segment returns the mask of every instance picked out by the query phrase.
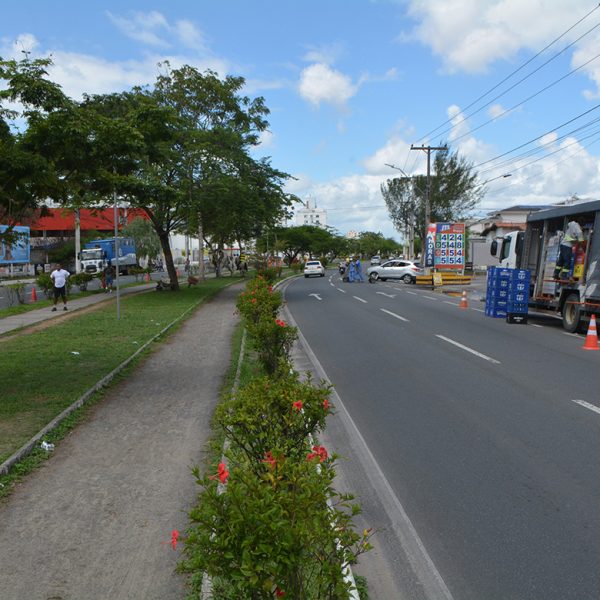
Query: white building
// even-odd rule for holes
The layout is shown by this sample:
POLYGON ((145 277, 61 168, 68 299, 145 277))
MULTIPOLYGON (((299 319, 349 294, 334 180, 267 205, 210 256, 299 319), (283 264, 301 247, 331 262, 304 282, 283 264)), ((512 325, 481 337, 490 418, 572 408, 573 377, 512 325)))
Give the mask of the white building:
POLYGON ((296 226, 309 225, 325 228, 327 224, 327 209, 317 208, 316 201, 310 199, 305 201, 304 206, 296 211, 296 226))

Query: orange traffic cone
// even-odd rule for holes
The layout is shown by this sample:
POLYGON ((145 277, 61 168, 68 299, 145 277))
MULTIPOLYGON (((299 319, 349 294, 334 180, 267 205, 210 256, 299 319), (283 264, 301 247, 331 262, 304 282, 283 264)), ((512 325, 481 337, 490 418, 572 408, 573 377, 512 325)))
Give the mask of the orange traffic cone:
POLYGON ((468 305, 466 291, 463 291, 461 300, 459 304, 459 308, 463 309, 467 309, 468 307, 468 305))
POLYGON ((600 350, 598 343, 598 339, 596 325, 595 315, 592 315, 591 318, 583 349, 588 350, 600 350))
POLYGON ((36 302, 37 300, 37 295, 36 288, 34 287, 32 287, 31 294, 31 302, 36 302))

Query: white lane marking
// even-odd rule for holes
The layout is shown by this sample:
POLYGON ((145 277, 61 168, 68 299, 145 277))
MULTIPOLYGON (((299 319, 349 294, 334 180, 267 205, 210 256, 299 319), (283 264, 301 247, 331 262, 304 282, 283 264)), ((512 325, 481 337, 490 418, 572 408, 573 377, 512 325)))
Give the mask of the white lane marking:
POLYGON ((577 338, 581 337, 580 335, 576 333, 562 332, 565 336, 566 335, 570 337, 573 337, 577 338))
POLYGON ((335 284, 332 283, 330 279, 330 286, 335 287, 335 284))
POLYGON ((380 309, 381 311, 400 320, 405 322, 409 322, 409 320, 403 317, 385 309, 381 308, 380 309))
POLYGON ((436 301, 439 299, 437 298, 423 295, 423 299, 424 298, 431 300, 436 301))
POLYGON ((471 308, 471 310, 477 311, 483 313, 485 313, 485 310, 483 309, 475 308, 471 308))
POLYGON ((345 292, 347 291, 340 288, 336 288, 337 290, 343 293, 347 293, 345 292))
POLYGON ((459 305, 455 302, 447 301, 442 301, 445 303, 453 306, 457 306, 459 305))
POLYGON ((312 296, 314 296, 317 300, 321 301, 322 299, 319 294, 313 293, 309 294, 309 297, 312 296))
POLYGON ((472 354, 490 362, 494 364, 501 364, 499 361, 477 351, 471 348, 453 340, 442 335, 437 335, 435 336, 466 351, 472 354))
POLYGON ((576 399, 572 399, 573 402, 582 406, 599 414, 600 414, 600 407, 598 407, 585 401, 576 399))
POLYGON ((353 296, 353 298, 364 303, 367 303, 367 301, 359 297, 355 296, 353 296))
POLYGON ((416 292, 408 291, 407 292, 408 294, 417 295, 418 295, 416 292))
POLYGON ((375 293, 378 294, 383 295, 389 298, 394 298, 397 296, 394 294, 388 294, 384 292, 379 292, 379 291, 375 293))
POLYGON ((537 327, 537 328, 541 328, 544 326, 537 324, 532 324, 531 322, 530 326, 537 327))

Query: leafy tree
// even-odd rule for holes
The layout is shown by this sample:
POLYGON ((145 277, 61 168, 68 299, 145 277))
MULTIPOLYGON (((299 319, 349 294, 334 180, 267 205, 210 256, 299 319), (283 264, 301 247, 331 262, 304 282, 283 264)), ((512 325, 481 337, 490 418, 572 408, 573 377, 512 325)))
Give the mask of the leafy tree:
MULTIPOLYGON (((437 152, 434 160, 429 199, 431 222, 450 222, 463 220, 467 215, 479 202, 484 194, 484 190, 477 182, 477 174, 473 169, 473 165, 458 153, 447 148, 437 152)), ((408 179, 396 178, 383 184, 381 190, 392 220, 397 228, 403 229, 413 224, 423 240, 426 236, 425 209, 425 200, 427 189, 427 176, 418 175, 408 179)))
POLYGON ((136 249, 136 254, 138 258, 147 256, 151 260, 155 259, 160 254, 160 242, 153 225, 147 220, 136 216, 123 230, 123 234, 130 237, 135 241, 136 249))
POLYGON ((32 60, 27 57, 20 61, 0 59, 0 112, 0 223, 8 224, 8 228, 4 233, 0 233, 0 241, 11 243, 17 238, 12 227, 18 222, 26 222, 34 216, 40 202, 46 199, 50 193, 53 179, 53 166, 47 155, 31 149, 25 139, 26 131, 48 115, 69 105, 70 101, 57 84, 47 80, 47 68, 51 63, 50 59, 38 59, 32 60), (16 104, 20 109, 6 108, 6 102, 16 104), (19 130, 15 124, 19 122, 19 130))

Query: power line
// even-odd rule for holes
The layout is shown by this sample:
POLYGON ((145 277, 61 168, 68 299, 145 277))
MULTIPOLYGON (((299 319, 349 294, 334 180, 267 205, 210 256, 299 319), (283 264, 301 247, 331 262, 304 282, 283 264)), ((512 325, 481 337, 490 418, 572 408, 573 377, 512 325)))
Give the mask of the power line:
MULTIPOLYGON (((533 61, 544 52, 556 43, 591 15, 600 7, 600 2, 595 8, 590 11, 541 50, 508 75, 497 84, 476 99, 463 109, 460 114, 464 114, 464 112, 476 104, 515 75, 533 61)), ((422 141, 452 121, 455 117, 448 119, 434 129, 429 132, 418 140, 422 141)), ((525 79, 540 69, 538 68, 527 76, 525 79)), ((564 52, 565 48, 558 54, 554 58, 564 52)), ((550 61, 547 61, 541 68, 550 61)), ((498 99, 501 96, 498 96, 494 99, 498 99)), ((590 31, 583 35, 587 35, 590 31)))

